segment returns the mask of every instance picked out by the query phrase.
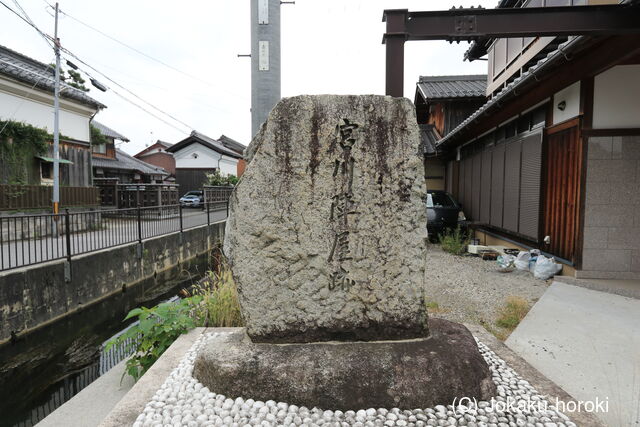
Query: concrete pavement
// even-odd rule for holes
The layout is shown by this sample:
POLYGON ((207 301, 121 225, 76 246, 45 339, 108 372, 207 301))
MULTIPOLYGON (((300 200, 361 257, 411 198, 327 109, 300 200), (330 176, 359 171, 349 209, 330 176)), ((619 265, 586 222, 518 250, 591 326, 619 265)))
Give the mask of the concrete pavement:
MULTIPOLYGON (((608 411, 595 413, 608 426, 640 426, 640 300, 613 294, 596 291, 555 281, 508 339, 506 345, 578 400, 594 402, 598 399, 608 403, 608 411)), ((570 418, 572 413, 565 412, 570 418)))
POLYGON ((126 361, 123 361, 104 374, 37 424, 38 427, 94 427, 99 425, 106 417, 121 399, 125 396, 135 383, 132 377, 127 375, 123 377, 126 361))

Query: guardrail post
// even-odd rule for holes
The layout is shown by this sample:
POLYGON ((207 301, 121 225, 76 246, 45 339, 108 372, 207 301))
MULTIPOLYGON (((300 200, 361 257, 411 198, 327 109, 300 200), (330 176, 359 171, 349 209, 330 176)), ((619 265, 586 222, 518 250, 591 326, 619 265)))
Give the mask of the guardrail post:
POLYGON ((226 199, 226 216, 228 219, 229 215, 229 201, 230 197, 226 199))
POLYGON ((138 239, 138 258, 141 259, 142 257, 142 234, 141 213, 141 208, 139 202, 137 205, 137 217, 138 239))
POLYGON ((65 232, 66 254, 66 260, 64 264, 64 277, 66 282, 71 282, 71 247, 70 224, 70 216, 68 208, 65 208, 65 232))
POLYGON ((181 245, 183 242, 183 209, 181 204, 178 204, 179 208, 179 225, 180 229, 179 230, 180 232, 179 237, 179 241, 181 245))
POLYGON ((206 202, 205 201, 206 206, 207 220, 207 225, 210 226, 210 204, 206 202))

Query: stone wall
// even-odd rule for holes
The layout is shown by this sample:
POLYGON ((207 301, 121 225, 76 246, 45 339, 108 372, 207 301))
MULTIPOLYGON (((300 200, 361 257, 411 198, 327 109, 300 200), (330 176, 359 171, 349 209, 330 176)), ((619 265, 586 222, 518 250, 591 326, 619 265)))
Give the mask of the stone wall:
POLYGON ((640 279, 640 136, 626 136, 624 137, 591 137, 588 142, 587 176, 586 191, 584 240, 582 269, 576 273, 579 278, 601 278, 640 279))
POLYGON ((65 260, 55 261, 0 273, 0 344, 4 343, 14 333, 18 335, 54 320, 74 313, 82 309, 91 309, 92 304, 120 292, 126 292, 133 287, 143 287, 143 301, 163 294, 183 283, 202 276, 208 267, 210 250, 223 241, 225 221, 206 226, 193 228, 185 231, 166 235, 144 241, 140 257, 137 242, 73 257, 70 264, 71 280, 65 282, 65 260))

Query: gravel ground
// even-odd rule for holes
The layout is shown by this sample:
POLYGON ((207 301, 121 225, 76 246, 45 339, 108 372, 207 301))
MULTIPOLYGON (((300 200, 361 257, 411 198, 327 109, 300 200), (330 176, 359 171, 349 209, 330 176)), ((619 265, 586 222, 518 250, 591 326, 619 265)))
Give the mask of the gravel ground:
POLYGON ((464 399, 454 401, 450 406, 438 405, 433 408, 406 410, 395 408, 356 408, 346 411, 301 407, 283 402, 268 401, 264 402, 238 397, 233 399, 209 390, 192 376, 194 360, 198 352, 208 341, 221 333, 207 333, 198 339, 137 418, 132 427, 181 426, 191 427, 206 426, 315 426, 322 425, 344 427, 355 426, 368 427, 399 426, 420 427, 433 426, 502 427, 576 427, 575 423, 555 408, 526 381, 485 345, 478 341, 478 346, 492 373, 492 379, 497 384, 498 395, 489 402, 464 399))
POLYGON ((431 303, 437 303, 439 308, 429 310, 431 316, 444 318, 448 320, 464 323, 479 323, 486 322, 494 325, 501 307, 508 296, 518 296, 524 298, 532 305, 541 297, 549 285, 546 281, 535 279, 531 273, 517 270, 509 273, 499 273, 497 261, 483 261, 480 257, 470 256, 457 256, 444 252, 439 245, 430 244, 427 251, 427 265, 428 279, 426 287, 426 300, 431 303))

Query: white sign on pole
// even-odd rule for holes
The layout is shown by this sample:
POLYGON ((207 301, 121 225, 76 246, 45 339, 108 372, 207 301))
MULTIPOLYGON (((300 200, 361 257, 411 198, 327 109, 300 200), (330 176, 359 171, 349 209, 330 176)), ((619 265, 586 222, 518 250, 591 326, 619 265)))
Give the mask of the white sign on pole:
POLYGON ((269 71, 269 41, 259 41, 259 71, 269 71))
POLYGON ((258 24, 269 24, 269 0, 258 0, 258 24))

